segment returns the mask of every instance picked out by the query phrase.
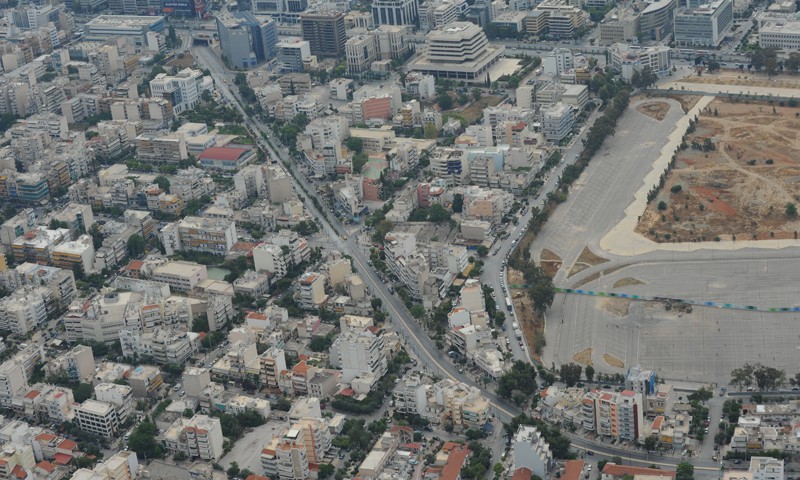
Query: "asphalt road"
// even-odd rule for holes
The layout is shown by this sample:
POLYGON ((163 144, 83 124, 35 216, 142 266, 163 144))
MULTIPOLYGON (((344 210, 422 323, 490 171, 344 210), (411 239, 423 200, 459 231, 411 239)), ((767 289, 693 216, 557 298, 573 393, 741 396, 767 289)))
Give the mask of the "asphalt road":
MULTIPOLYGON (((305 192, 305 205, 312 216, 319 220, 325 230, 335 242, 339 250, 351 256, 354 266, 364 280, 373 296, 380 298, 393 326, 405 341, 412 354, 427 368, 429 373, 459 381, 480 388, 471 378, 459 373, 457 368, 446 359, 444 354, 436 348, 434 343, 410 314, 398 297, 389 293, 387 288, 378 277, 372 268, 368 267, 368 259, 363 251, 357 246, 356 236, 349 236, 346 241, 341 239, 347 233, 339 222, 330 220, 317 210, 310 198, 315 192, 311 190, 305 192)), ((199 63, 210 71, 223 97, 230 101, 244 114, 242 108, 226 83, 231 77, 218 58, 205 47, 194 47, 192 52, 199 63)), ((499 420, 507 421, 521 412, 518 408, 499 398, 491 391, 482 388, 483 393, 492 403, 494 413, 499 420)), ((276 150, 258 134, 259 144, 267 150, 272 158, 290 161, 283 151, 276 150)), ((254 119, 248 118, 248 126, 262 132, 267 132, 266 126, 254 119)), ((294 171, 290 169, 295 191, 302 192, 294 171)))
MULTIPOLYGON (((389 293, 386 287, 368 265, 368 258, 357 243, 357 235, 342 236, 347 234, 343 226, 337 221, 330 221, 318 211, 309 197, 315 194, 314 190, 305 190, 305 207, 321 224, 333 243, 343 252, 351 256, 353 264, 366 283, 372 294, 383 301, 383 307, 389 314, 390 321, 414 357, 431 373, 477 387, 491 401, 493 413, 499 421, 504 422, 521 413, 520 409, 497 397, 493 392, 478 385, 470 378, 459 373, 456 367, 448 361, 413 318, 398 297, 389 293)), ((205 47, 192 47, 192 53, 202 67, 209 69, 223 97, 229 101, 244 115, 243 109, 227 83, 233 77, 216 56, 205 47)), ((592 448, 602 454, 623 456, 633 463, 646 464, 655 463, 650 456, 608 445, 607 448, 577 436, 572 436, 573 446, 578 449, 592 448)), ((497 286, 501 259, 507 256, 511 249, 510 243, 527 224, 527 215, 520 222, 498 253, 485 263, 484 270, 486 278, 497 286)), ((557 167, 542 189, 537 202, 555 187, 558 176, 580 150, 580 144, 576 140, 565 152, 565 162, 557 167)), ((284 150, 278 151, 260 135, 256 135, 260 145, 273 157, 289 161, 284 150)), ((254 119, 247 118, 248 127, 260 133, 267 132, 267 127, 254 119)), ((292 168, 290 172, 295 191, 303 191, 292 168)), ((675 465, 680 460, 670 459, 661 464, 667 466, 675 465)), ((700 469, 712 469, 701 461, 698 465, 700 469)), ((493 442, 495 453, 500 451, 499 442, 493 442)), ((499 306, 505 303, 501 295, 498 301, 499 306)), ((496 428, 502 427, 496 421, 496 428)), ((503 292, 498 287, 495 292, 503 292)), ((592 115, 591 122, 597 117, 592 115)))

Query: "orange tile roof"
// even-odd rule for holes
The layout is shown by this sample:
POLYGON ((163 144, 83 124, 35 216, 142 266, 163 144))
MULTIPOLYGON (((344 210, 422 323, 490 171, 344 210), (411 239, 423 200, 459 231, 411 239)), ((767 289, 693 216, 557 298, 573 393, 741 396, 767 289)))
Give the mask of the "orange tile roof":
POLYGON ((584 465, 584 460, 567 460, 565 463, 564 472, 561 476, 561 480, 580 480, 584 465))
POLYGON ((529 468, 525 467, 521 467, 514 471, 513 475, 511 480, 531 480, 533 473, 529 468))
POLYGON ((309 366, 304 362, 306 361, 301 361, 292 368, 292 372, 299 375, 306 375, 308 371, 309 366))
POLYGON ((468 455, 469 455, 470 451, 468 447, 463 445, 460 445, 452 449, 449 455, 439 480, 457 480, 468 455))
POLYGON ((45 441, 51 441, 57 438, 56 436, 51 434, 45 433, 41 433, 35 437, 36 440, 45 441))
POLYGON ((144 262, 140 260, 131 260, 127 266, 126 267, 127 270, 141 270, 144 264, 144 262))
POLYGON ((655 430, 660 430, 661 426, 665 419, 664 416, 657 416, 654 420, 652 425, 652 429, 655 430))
POLYGON ((78 447, 77 443, 71 440, 65 439, 59 444, 57 448, 68 450, 74 450, 78 447))
POLYGON ((18 464, 12 469, 12 473, 16 478, 23 479, 27 478, 28 474, 27 473, 21 465, 18 464))
POLYGON ((268 478, 269 477, 252 474, 248 476, 247 476, 245 480, 271 480, 268 478))
POLYGON ((43 460, 43 461, 38 462, 37 467, 49 473, 52 473, 56 468, 56 466, 49 462, 43 460))
POLYGON ((56 453, 54 457, 54 462, 57 464, 62 465, 66 465, 70 463, 72 459, 72 456, 62 453, 56 453))
POLYGON ((602 473, 605 475, 609 475, 615 477, 622 477, 628 475, 634 476, 639 475, 648 475, 675 478, 676 472, 675 470, 663 470, 650 468, 619 465, 613 463, 609 463, 603 468, 602 473))

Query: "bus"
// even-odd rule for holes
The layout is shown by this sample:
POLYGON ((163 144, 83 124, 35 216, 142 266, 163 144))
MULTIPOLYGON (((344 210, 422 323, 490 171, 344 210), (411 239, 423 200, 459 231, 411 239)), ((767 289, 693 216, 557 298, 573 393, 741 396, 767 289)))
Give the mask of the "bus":
POLYGON ((508 297, 506 297, 506 306, 508 311, 511 312, 512 310, 512 303, 510 298, 508 297))

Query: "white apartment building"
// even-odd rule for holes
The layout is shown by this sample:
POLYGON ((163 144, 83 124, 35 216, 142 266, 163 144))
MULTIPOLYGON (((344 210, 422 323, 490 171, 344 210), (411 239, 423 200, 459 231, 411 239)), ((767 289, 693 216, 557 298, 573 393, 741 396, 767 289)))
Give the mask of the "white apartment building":
POLYGON ((238 240, 235 222, 229 219, 217 218, 194 217, 190 216, 177 222, 166 225, 159 233, 167 255, 173 255, 181 251, 195 251, 221 255, 227 255, 238 240))
POLYGON ((219 460, 223 453, 223 438, 220 420, 203 414, 195 414, 191 419, 178 418, 164 434, 164 442, 167 449, 170 453, 184 452, 189 458, 199 458, 203 460, 215 462, 219 460))
POLYGON ((635 71, 641 72, 645 67, 649 67, 652 72, 660 76, 668 74, 672 67, 670 48, 666 46, 641 47, 618 43, 609 47, 610 63, 613 68, 620 71, 623 78, 629 81, 635 71))
POLYGON ((552 51, 542 58, 542 68, 543 72, 550 75, 559 76, 563 73, 574 68, 574 56, 571 50, 567 48, 557 48, 552 51))
POLYGON ((527 468, 540 478, 548 478, 551 470, 554 464, 554 458, 549 446, 535 426, 524 425, 520 425, 513 438, 513 465, 512 472, 520 468, 527 468))
POLYGON ((574 125, 574 115, 571 106, 563 103, 558 103, 549 106, 542 109, 542 130, 547 140, 554 143, 558 143, 569 135, 574 125))
POLYGON ((326 278, 323 274, 316 272, 305 272, 298 280, 298 305, 305 310, 317 310, 327 299, 324 287, 326 278))
POLYGON ((119 428, 120 423, 117 414, 117 409, 112 404, 90 399, 85 401, 79 406, 75 408, 75 416, 78 426, 84 431, 107 438, 113 438, 119 428))
POLYGON ((151 331, 143 332, 137 329, 126 329, 120 330, 119 335, 123 356, 134 358, 135 354, 139 357, 152 358, 156 364, 165 365, 169 364, 182 365, 198 351, 198 335, 193 332, 185 332, 169 328, 163 328, 157 327, 151 331))
POLYGON ((81 383, 89 382, 95 371, 95 362, 91 347, 84 345, 77 345, 67 352, 49 361, 45 366, 45 371, 51 375, 57 375, 64 372, 72 382, 81 383))
POLYGON ((183 383, 183 388, 187 395, 191 397, 199 397, 201 393, 211 382, 210 373, 210 369, 199 367, 188 367, 184 372, 182 377, 183 383))
POLYGON ((123 424, 133 411, 133 395, 131 387, 127 385, 120 385, 112 383, 100 383, 94 387, 95 396, 98 401, 113 405, 116 410, 118 421, 123 424))
POLYGON ((377 335, 368 330, 358 331, 348 330, 340 335, 331 346, 329 353, 329 360, 332 366, 342 369, 341 381, 350 383, 354 378, 372 375, 375 381, 379 380, 387 371, 387 361, 384 349, 384 343, 381 335, 377 335))
POLYGON ((193 262, 181 261, 171 261, 159 266, 154 269, 151 279, 154 281, 167 283, 171 288, 182 291, 191 291, 199 282, 208 278, 207 269, 205 265, 201 265, 193 262))
POLYGON ((0 405, 6 406, 10 406, 13 398, 21 394, 28 385, 26 375, 23 366, 12 359, 0 364, 0 405))
POLYGON ((392 392, 393 398, 395 402, 395 411, 402 413, 419 415, 426 410, 428 392, 431 388, 430 384, 423 381, 422 377, 416 375, 412 375, 398 381, 392 392))
POLYGON ((16 334, 24 336, 38 326, 47 322, 47 310, 45 301, 42 295, 42 291, 49 292, 45 287, 35 288, 26 287, 26 288, 16 290, 10 296, 0 299, 0 329, 8 330, 16 334))
POLYGON ((201 92, 214 86, 212 80, 203 76, 203 73, 199 70, 194 70, 187 68, 180 71, 175 75, 171 76, 164 73, 158 74, 154 79, 149 82, 152 97, 159 98, 164 98, 168 100, 172 103, 175 114, 180 114, 196 107, 199 102, 201 92))
POLYGON ((287 255, 280 246, 266 243, 262 243, 253 249, 253 254, 254 266, 256 271, 265 271, 271 273, 277 278, 283 278, 287 273, 287 263, 286 259, 287 255))

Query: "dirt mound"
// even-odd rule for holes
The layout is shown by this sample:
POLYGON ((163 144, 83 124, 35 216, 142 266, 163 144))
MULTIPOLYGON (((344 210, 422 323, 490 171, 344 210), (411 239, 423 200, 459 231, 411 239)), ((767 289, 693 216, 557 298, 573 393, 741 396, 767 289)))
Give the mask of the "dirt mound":
POLYGON ((655 101, 653 102, 644 103, 636 107, 636 110, 641 113, 655 119, 659 121, 663 120, 668 112, 670 107, 666 102, 655 101))

